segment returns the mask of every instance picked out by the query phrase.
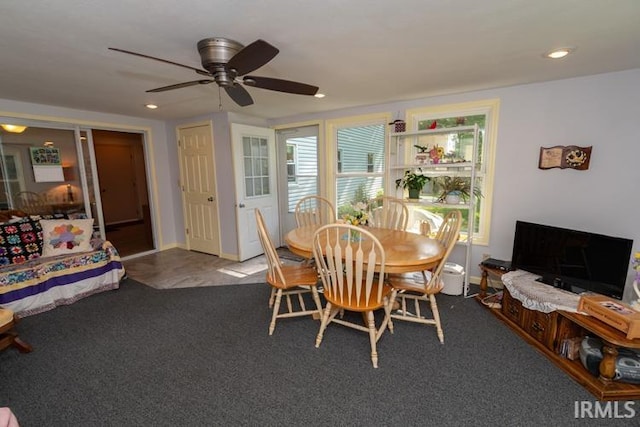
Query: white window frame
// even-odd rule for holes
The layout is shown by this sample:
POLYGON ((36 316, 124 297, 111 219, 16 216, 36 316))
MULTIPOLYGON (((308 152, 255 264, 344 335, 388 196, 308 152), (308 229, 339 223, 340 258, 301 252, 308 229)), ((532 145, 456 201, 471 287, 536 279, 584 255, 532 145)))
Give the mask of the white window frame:
MULTIPOLYGON (((393 119, 391 113, 379 113, 341 118, 326 121, 327 157, 332 168, 329 172, 328 177, 331 176, 331 185, 328 185, 327 197, 337 204, 337 184, 338 178, 347 177, 371 177, 378 176, 382 177, 383 183, 386 178, 386 167, 379 173, 350 173, 338 172, 337 167, 337 156, 338 146, 337 135, 338 129, 383 124, 385 131, 385 144, 388 144, 388 128, 387 124, 393 119)), ((362 152, 367 153, 366 146, 362 152)))
POLYGON ((498 99, 491 99, 465 103, 426 107, 407 110, 406 115, 407 129, 417 129, 418 121, 429 120, 437 120, 438 118, 449 117, 480 115, 486 115, 483 142, 482 165, 476 176, 483 178, 481 190, 483 195, 478 224, 478 230, 473 239, 474 245, 485 245, 489 244, 495 163, 495 157, 499 109, 500 103, 498 99))
POLYGON ((6 172, 6 163, 3 158, 1 167, 3 172, 0 178, 2 187, 0 190, 6 193, 6 200, 9 208, 14 206, 13 198, 14 192, 8 191, 11 186, 6 184, 11 183, 18 183, 19 191, 23 191, 25 188, 24 176, 22 166, 22 159, 20 151, 16 148, 3 146, 0 153, 5 158, 12 158, 16 169, 16 177, 13 178, 5 176, 6 172))
POLYGON ((287 176, 287 182, 290 184, 297 184, 298 180, 297 176, 298 168, 298 148, 297 144, 288 142, 286 144, 287 153, 286 154, 287 176), (289 147, 293 147, 293 159, 291 162, 288 157, 288 151, 289 147), (289 174, 289 166, 293 165, 294 169, 293 180, 290 179, 292 175, 289 174))

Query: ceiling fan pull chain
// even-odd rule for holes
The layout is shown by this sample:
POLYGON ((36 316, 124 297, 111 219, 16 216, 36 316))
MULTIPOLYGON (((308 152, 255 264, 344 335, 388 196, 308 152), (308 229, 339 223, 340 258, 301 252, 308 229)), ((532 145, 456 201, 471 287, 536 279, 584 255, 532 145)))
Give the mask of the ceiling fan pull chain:
POLYGON ((221 90, 220 86, 218 86, 219 102, 219 111, 222 112, 223 110, 222 101, 221 90))

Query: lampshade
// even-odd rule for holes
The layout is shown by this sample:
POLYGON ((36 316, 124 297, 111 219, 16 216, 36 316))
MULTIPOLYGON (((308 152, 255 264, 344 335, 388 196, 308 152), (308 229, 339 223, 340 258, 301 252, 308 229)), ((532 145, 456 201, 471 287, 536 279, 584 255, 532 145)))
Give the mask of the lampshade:
POLYGON ((21 133, 28 128, 27 127, 27 126, 16 125, 8 124, 0 124, 0 125, 5 131, 13 133, 21 133))

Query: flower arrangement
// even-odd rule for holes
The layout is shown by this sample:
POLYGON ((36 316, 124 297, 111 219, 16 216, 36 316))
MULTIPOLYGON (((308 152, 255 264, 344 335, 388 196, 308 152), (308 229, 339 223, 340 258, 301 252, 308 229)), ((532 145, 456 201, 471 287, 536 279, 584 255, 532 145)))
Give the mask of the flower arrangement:
POLYGON ((437 145, 435 145, 428 153, 432 163, 436 164, 440 163, 443 158, 444 158, 445 154, 444 148, 437 145))
POLYGON ((369 218, 368 211, 368 205, 363 202, 358 202, 352 205, 352 213, 343 215, 342 218, 346 223, 357 226, 359 225, 366 226, 368 223, 369 218))

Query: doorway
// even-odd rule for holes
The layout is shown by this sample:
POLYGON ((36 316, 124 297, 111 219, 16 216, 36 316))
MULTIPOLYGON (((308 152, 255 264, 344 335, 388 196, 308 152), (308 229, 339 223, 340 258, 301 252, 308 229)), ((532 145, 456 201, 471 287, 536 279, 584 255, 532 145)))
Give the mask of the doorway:
POLYGON ((295 206, 301 198, 311 195, 320 195, 319 162, 318 145, 319 129, 316 125, 276 130, 278 154, 279 212, 282 236, 297 226, 294 213, 295 206))
POLYGON ((267 228, 276 247, 280 247, 280 228, 278 202, 275 132, 271 129, 233 123, 231 124, 232 152, 234 164, 234 174, 236 198, 236 210, 238 241, 238 260, 242 261, 263 254, 263 248, 259 240, 254 210, 259 209, 264 217, 267 228))
MULTIPOLYGON (((149 199, 143 134, 102 130, 91 130, 95 155, 101 205, 106 239, 112 242, 122 257, 150 251, 155 249, 149 199)), ((94 201, 91 205, 93 211, 97 206, 94 201)), ((97 212, 93 212, 94 218, 97 212)))

